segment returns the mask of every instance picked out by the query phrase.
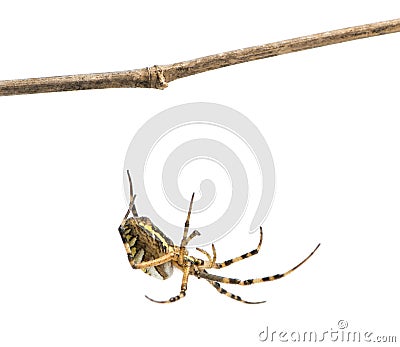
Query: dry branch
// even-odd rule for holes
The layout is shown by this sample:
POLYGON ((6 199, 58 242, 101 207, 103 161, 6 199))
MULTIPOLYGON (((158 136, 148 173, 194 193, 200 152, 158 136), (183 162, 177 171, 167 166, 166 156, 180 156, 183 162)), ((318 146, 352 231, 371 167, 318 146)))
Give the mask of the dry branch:
POLYGON ((376 23, 357 26, 271 43, 208 56, 169 65, 162 65, 139 69, 118 72, 83 74, 64 76, 24 79, 16 80, 0 81, 0 96, 11 95, 40 93, 92 89, 117 88, 131 88, 135 87, 163 89, 167 87, 168 83, 177 79, 212 70, 232 65, 318 47, 386 34, 400 32, 400 18, 376 23))

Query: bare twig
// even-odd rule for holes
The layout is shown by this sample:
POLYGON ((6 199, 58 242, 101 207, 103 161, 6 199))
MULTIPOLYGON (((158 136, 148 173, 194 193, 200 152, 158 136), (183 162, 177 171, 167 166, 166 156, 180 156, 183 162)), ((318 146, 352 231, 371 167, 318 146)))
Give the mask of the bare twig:
POLYGON ((35 78, 15 80, 0 81, 0 96, 52 92, 92 89, 117 88, 131 88, 135 87, 163 89, 167 87, 168 83, 177 79, 212 70, 232 65, 318 47, 385 34, 400 32, 400 19, 380 22, 325 32, 258 46, 241 49, 199 58, 174 64, 154 66, 149 68, 107 73, 84 74, 54 77, 35 78))

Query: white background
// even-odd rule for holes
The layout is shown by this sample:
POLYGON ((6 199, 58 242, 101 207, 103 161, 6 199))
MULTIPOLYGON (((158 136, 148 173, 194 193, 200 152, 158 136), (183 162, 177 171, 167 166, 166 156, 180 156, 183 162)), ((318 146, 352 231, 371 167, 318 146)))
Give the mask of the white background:
MULTIPOLYGON (((267 327, 279 331, 331 331, 340 318, 349 321, 349 331, 371 331, 377 334, 398 336, 399 307, 398 250, 400 191, 400 122, 399 89, 400 33, 286 55, 226 68, 172 82, 167 90, 101 90, 22 96, 0 97, 0 284, 0 346, 136 346, 140 344, 163 346, 259 345, 258 334, 267 327), (133 135, 146 120, 168 107, 195 101, 217 102, 233 108, 250 118, 260 128, 270 146, 276 165, 277 188, 274 204, 264 225, 265 241, 261 254, 222 272, 245 279, 285 271, 306 256, 319 241, 323 245, 304 267, 282 280, 244 288, 228 287, 249 300, 267 299, 266 305, 244 305, 220 295, 204 281, 191 279, 186 299, 171 305, 158 305, 145 300, 144 293, 162 300, 178 293, 181 277, 177 271, 169 281, 158 281, 130 268, 117 229, 126 207, 122 178, 124 155, 133 135)), ((193 3, 174 1, 77 1, 59 2, 41 0, 0 3, 0 79, 8 79, 131 69, 171 63, 219 52, 350 26, 400 17, 399 1, 293 1, 265 2, 204 1, 193 3)), ((245 233, 245 224, 216 244, 220 261, 253 249, 259 237, 245 233)))

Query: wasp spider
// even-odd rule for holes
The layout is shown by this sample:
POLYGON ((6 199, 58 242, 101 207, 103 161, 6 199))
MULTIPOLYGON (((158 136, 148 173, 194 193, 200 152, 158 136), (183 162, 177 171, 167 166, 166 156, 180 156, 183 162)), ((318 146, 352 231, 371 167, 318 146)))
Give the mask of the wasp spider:
POLYGON ((206 250, 195 248, 205 256, 207 260, 200 259, 189 254, 186 247, 191 240, 200 234, 196 229, 188 235, 189 225, 194 196, 192 195, 184 228, 182 240, 179 246, 175 245, 169 238, 146 217, 140 217, 137 212, 135 204, 136 195, 133 195, 132 183, 129 171, 127 171, 130 188, 130 205, 118 229, 127 253, 129 262, 133 269, 141 269, 147 274, 156 278, 164 280, 171 277, 174 266, 183 272, 181 287, 179 294, 167 300, 160 301, 145 297, 151 301, 159 303, 171 303, 185 297, 189 275, 206 280, 220 293, 240 302, 251 304, 258 304, 266 301, 253 302, 244 300, 239 296, 231 293, 220 287, 220 283, 229 284, 235 284, 244 286, 279 279, 291 273, 307 261, 314 253, 320 245, 315 248, 308 257, 290 270, 284 273, 265 277, 244 280, 219 276, 207 272, 208 269, 220 269, 257 254, 261 247, 263 236, 260 226, 260 240, 256 249, 220 263, 216 261, 216 249, 212 243, 212 257, 206 250), (128 218, 131 212, 133 217, 128 218))

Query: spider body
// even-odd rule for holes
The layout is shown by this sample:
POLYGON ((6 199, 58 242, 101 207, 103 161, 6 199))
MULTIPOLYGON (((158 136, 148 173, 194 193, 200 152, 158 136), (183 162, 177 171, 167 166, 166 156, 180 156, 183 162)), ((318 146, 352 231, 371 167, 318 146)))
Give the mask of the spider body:
POLYGON ((220 269, 257 254, 261 247, 263 236, 262 230, 260 226, 260 240, 256 249, 220 263, 216 263, 216 252, 215 247, 212 243, 212 257, 206 250, 195 248, 207 257, 207 261, 190 255, 186 247, 191 240, 200 234, 196 229, 188 235, 190 219, 194 196, 192 195, 184 228, 182 240, 179 246, 175 245, 167 236, 146 217, 140 217, 137 212, 133 192, 131 177, 127 171, 130 187, 130 202, 129 207, 120 225, 119 230, 130 264, 133 269, 141 269, 150 276, 164 280, 172 276, 174 266, 182 271, 183 275, 180 293, 168 300, 160 301, 145 297, 154 302, 163 303, 174 302, 184 297, 186 293, 189 276, 195 276, 200 279, 204 279, 209 283, 220 293, 240 302, 251 304, 258 304, 266 301, 254 302, 244 300, 240 297, 227 291, 221 287, 219 283, 233 284, 245 286, 275 280, 286 276, 306 262, 316 251, 320 244, 301 262, 290 270, 276 275, 243 280, 215 275, 208 272, 209 269, 220 269), (131 213, 133 217, 128 218, 131 213))

